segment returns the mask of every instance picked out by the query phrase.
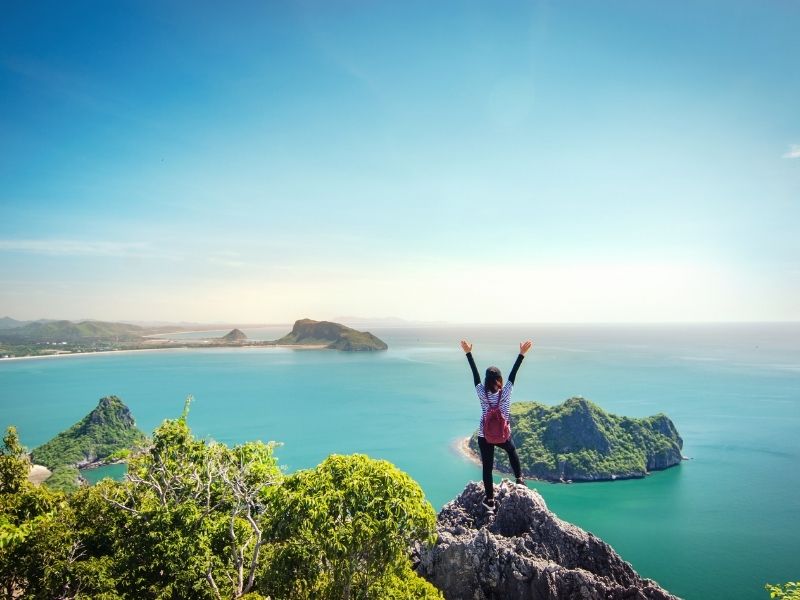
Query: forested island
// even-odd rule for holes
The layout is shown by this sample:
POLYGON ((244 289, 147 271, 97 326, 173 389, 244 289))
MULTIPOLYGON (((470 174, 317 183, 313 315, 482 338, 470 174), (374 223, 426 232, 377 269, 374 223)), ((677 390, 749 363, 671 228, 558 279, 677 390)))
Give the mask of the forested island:
POLYGON ((368 332, 359 331, 334 322, 303 319, 296 321, 291 332, 277 340, 251 340, 238 326, 222 337, 199 339, 172 339, 168 334, 180 334, 184 331, 173 327, 143 327, 135 324, 95 321, 72 322, 64 320, 56 321, 17 322, 4 316, 0 333, 0 359, 33 356, 47 356, 112 351, 180 348, 247 347, 265 347, 286 346, 300 348, 332 349, 344 351, 371 351, 388 349, 386 343, 368 332))
POLYGON ((78 422, 49 441, 33 450, 31 459, 33 463, 47 467, 53 474, 45 481, 49 487, 66 491, 77 489, 80 483, 79 469, 97 466, 127 459, 131 453, 145 446, 147 442, 145 434, 138 428, 128 407, 116 395, 99 399, 98 406, 78 422))
MULTIPOLYGON (((523 472, 528 477, 557 482, 576 481, 596 481, 645 477, 648 472, 667 468, 681 463, 683 441, 671 420, 664 414, 638 419, 610 414, 595 404, 581 397, 573 397, 556 406, 551 407, 534 402, 520 402, 511 404, 512 440, 517 448, 523 472)), ((499 469, 505 472, 511 472, 506 454, 498 451, 494 456, 499 469)), ((469 440, 469 449, 478 457, 477 432, 469 440)))

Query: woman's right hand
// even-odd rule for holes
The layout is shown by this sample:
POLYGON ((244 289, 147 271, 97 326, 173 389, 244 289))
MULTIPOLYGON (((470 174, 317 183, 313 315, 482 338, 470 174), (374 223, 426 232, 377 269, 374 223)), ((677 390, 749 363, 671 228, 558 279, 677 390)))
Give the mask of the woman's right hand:
POLYGON ((461 340, 460 345, 464 352, 467 353, 471 352, 473 346, 472 343, 471 343, 466 340, 461 340))
POLYGON ((528 340, 527 341, 520 343, 520 354, 524 356, 530 349, 533 346, 532 341, 528 340))

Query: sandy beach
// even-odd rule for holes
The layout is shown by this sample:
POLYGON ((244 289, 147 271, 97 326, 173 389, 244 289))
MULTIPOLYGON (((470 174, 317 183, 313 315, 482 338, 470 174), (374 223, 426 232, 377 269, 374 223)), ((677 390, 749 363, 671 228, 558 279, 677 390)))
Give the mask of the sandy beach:
POLYGON ((52 474, 52 472, 44 466, 35 464, 31 466, 28 478, 32 483, 36 484, 40 484, 49 478, 52 474))
POLYGON ((469 448, 469 436, 464 438, 459 438, 453 442, 453 447, 455 451, 466 459, 480 466, 482 464, 479 456, 469 448))
POLYGON ((191 347, 187 346, 181 347, 110 350, 82 352, 65 352, 57 354, 50 354, 46 355, 0 358, 0 363, 7 361, 62 358, 88 356, 108 354, 122 354, 146 352, 170 352, 168 351, 180 352, 222 348, 227 349, 245 350, 250 349, 263 349, 284 348, 302 350, 317 350, 326 349, 328 345, 312 345, 271 345, 249 346, 238 346, 234 345, 226 346, 212 346, 207 348, 200 346, 191 347))

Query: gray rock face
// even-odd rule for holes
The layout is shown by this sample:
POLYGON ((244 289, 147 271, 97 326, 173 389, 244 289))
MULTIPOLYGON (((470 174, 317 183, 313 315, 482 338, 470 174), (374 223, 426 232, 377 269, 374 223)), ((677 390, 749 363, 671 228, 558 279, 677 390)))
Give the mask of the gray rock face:
POLYGON ((548 510, 539 492, 504 481, 495 491, 496 510, 493 516, 481 504, 484 494, 483 483, 470 482, 460 496, 443 508, 438 517, 438 541, 432 549, 416 548, 414 554, 416 571, 442 591, 447 600, 554 600, 571 599, 594 600, 677 600, 650 579, 643 579, 605 542, 573 525, 560 520, 548 510))

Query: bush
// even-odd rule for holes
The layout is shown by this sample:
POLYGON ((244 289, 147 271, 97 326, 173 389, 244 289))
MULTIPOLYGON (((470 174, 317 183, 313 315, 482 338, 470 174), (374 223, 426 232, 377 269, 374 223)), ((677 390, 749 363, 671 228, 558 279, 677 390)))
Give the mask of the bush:
POLYGON ((800 582, 787 582, 789 583, 775 585, 771 584, 767 584, 765 587, 770 594, 770 598, 777 598, 783 600, 800 600, 800 582))
POLYGON ((436 515, 416 482, 388 462, 361 456, 331 456, 316 468, 284 477, 273 455, 273 444, 252 442, 233 447, 194 438, 186 422, 186 410, 180 419, 165 421, 154 433, 151 447, 131 460, 125 482, 107 481, 66 494, 27 482, 29 461, 11 428, 0 451, 0 596, 13 597, 114 600, 148 598, 236 599, 240 598, 433 600, 442 596, 411 570, 408 552, 412 543, 433 541, 436 515))
POLYGON ((428 587, 409 568, 408 549, 413 541, 433 542, 435 534, 435 513, 418 484, 390 463, 371 459, 363 455, 344 456, 332 455, 315 469, 300 472, 287 478, 271 506, 272 536, 276 543, 270 585, 279 598, 384 598, 390 589, 396 597, 400 590, 415 591, 411 597, 424 597, 428 587))

